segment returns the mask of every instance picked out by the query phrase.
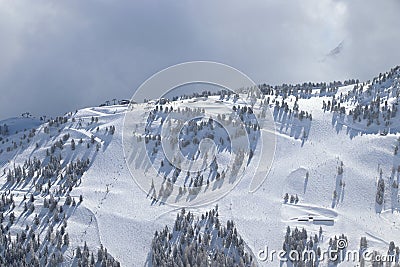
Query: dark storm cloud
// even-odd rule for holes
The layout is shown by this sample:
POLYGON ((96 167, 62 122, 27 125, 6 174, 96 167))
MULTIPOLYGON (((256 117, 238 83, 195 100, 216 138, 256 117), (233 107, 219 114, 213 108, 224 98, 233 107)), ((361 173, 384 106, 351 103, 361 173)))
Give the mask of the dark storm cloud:
POLYGON ((260 1, 249 4, 245 1, 142 1, 0 1, 0 118, 17 116, 26 111, 39 115, 46 114, 57 115, 86 106, 97 105, 107 99, 118 98, 129 98, 140 84, 154 73, 170 65, 193 60, 213 60, 232 65, 245 73, 257 82, 275 83, 332 80, 355 78, 367 79, 399 63, 398 44, 400 40, 399 27, 399 1, 342 1, 317 0, 313 1, 260 1), (320 61, 342 41, 344 45, 337 56, 320 61))

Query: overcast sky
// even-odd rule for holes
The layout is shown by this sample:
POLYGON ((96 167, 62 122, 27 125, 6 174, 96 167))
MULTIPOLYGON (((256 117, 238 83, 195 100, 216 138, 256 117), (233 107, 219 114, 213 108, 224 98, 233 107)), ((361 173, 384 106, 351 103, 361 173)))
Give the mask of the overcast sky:
POLYGON ((340 80, 351 78, 369 79, 400 63, 400 1, 342 1, 324 0, 302 1, 213 1, 93 1, 89 0, 47 1, 18 1, 0 0, 0 119, 15 116, 27 111, 37 116, 48 114, 53 116, 84 107, 97 105, 108 99, 130 98, 137 87, 154 73, 174 64, 195 60, 209 60, 228 64, 244 72, 257 83, 266 82, 271 84, 340 80))

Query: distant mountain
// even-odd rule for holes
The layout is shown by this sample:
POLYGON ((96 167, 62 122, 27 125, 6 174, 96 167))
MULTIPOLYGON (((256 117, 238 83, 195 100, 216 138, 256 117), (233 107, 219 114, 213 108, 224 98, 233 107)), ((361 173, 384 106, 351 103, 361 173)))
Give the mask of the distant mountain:
MULTIPOLYGON (((296 245, 301 252, 312 237, 312 250, 334 248, 335 237, 346 237, 347 250, 371 249, 380 254, 390 253, 399 261, 400 230, 398 226, 400 206, 398 187, 400 180, 399 136, 400 124, 398 109, 400 90, 400 68, 396 67, 368 81, 360 82, 355 79, 342 82, 271 85, 261 84, 257 95, 250 87, 238 93, 198 93, 166 100, 85 108, 53 118, 27 116, 0 121, 0 264, 6 266, 15 265, 52 266, 56 265, 91 266, 171 266, 172 262, 179 266, 236 266, 278 266, 280 261, 259 259, 259 250, 278 250, 296 245), (277 145, 267 149, 275 158, 269 171, 261 149, 264 134, 273 134, 277 145), (268 172, 268 176, 257 191, 250 193, 248 187, 254 177, 268 172), (271 115, 275 132, 261 122, 267 113, 271 115), (133 146, 127 149, 123 133, 129 134, 133 146), (131 126, 124 123, 127 111, 133 117, 131 126), (219 209, 212 209, 217 202, 219 209)), ((346 262, 331 262, 319 261, 317 266, 337 265, 348 266, 346 262)), ((289 260, 281 266, 302 266, 289 260)), ((342 45, 330 53, 340 53, 342 45)))

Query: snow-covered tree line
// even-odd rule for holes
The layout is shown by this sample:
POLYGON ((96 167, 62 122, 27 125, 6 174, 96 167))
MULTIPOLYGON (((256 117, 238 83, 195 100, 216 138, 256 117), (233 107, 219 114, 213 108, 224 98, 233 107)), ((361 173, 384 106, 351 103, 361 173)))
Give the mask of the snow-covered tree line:
MULTIPOLYGON (((4 125, 0 125, 0 135, 1 135, 5 136, 9 134, 9 128, 7 124, 2 124, 4 125)), ((0 140, 1 142, 1 138, 0 140)))
POLYGON ((89 248, 85 241, 83 246, 78 246, 74 253, 74 260, 73 265, 80 267, 119 267, 120 263, 116 260, 108 253, 106 248, 101 244, 97 251, 97 254, 94 254, 89 248))
POLYGON ((52 192, 58 195, 64 195, 71 191, 85 171, 87 170, 90 163, 89 159, 82 160, 78 158, 74 161, 62 164, 61 154, 58 156, 49 155, 45 164, 34 156, 33 160, 29 159, 25 161, 23 165, 14 164, 12 168, 3 169, 3 173, 6 173, 6 178, 8 183, 7 187, 9 188, 20 185, 27 182, 32 181, 36 192, 46 195, 50 194, 50 189, 54 189, 52 192), (53 187, 59 185, 55 188, 53 187))
POLYGON ((208 186, 211 182, 220 180, 225 178, 226 174, 230 173, 230 177, 234 177, 234 173, 238 171, 237 168, 243 164, 243 158, 251 158, 255 149, 260 133, 260 127, 257 122, 256 117, 253 111, 252 107, 244 105, 235 105, 227 113, 219 114, 215 118, 207 117, 204 108, 175 108, 169 104, 162 105, 158 104, 149 113, 144 131, 144 135, 140 134, 136 135, 138 142, 144 141, 147 148, 147 154, 152 159, 159 158, 159 173, 164 174, 165 182, 160 188, 154 188, 153 183, 148 194, 155 201, 168 197, 172 192, 172 186, 178 181, 178 177, 186 174, 184 181, 179 183, 179 196, 186 194, 197 195, 202 186, 208 186), (208 158, 208 154, 202 155, 198 149, 200 142, 204 138, 208 138, 214 141, 218 153, 225 152, 233 153, 238 164, 232 164, 235 166, 220 166, 215 158, 206 169, 200 172, 189 172, 182 173, 181 163, 181 158, 176 155, 168 159, 163 150, 162 141, 168 142, 172 149, 179 149, 186 158, 193 160, 202 160, 206 162, 208 158), (242 149, 232 150, 232 138, 246 138, 249 136, 250 149, 247 153, 242 149), (166 132, 162 135, 161 129, 162 124, 166 126, 166 132), (229 136, 225 129, 229 127, 233 131, 229 136))
POLYGON ((288 226, 286 232, 283 244, 283 249, 286 253, 285 256, 287 260, 294 264, 294 266, 303 267, 313 267, 323 265, 324 267, 326 263, 337 264, 346 259, 345 253, 347 245, 347 237, 343 234, 329 239, 328 248, 322 248, 324 236, 322 227, 320 227, 318 233, 309 233, 304 227, 300 230, 296 227, 293 229, 288 226), (339 240, 343 241, 345 245, 344 246, 340 244, 339 240), (328 252, 328 254, 324 253, 328 252))
POLYGON ((366 126, 375 125, 379 126, 387 132, 387 128, 391 126, 396 115, 397 114, 400 94, 400 66, 398 66, 385 73, 381 73, 371 81, 355 84, 352 90, 344 93, 341 93, 339 97, 333 95, 331 100, 324 101, 322 107, 325 111, 329 111, 345 115, 354 123, 366 122, 366 126), (346 110, 346 104, 348 103, 352 104, 353 108, 346 110))
POLYGON ((240 236, 233 222, 228 220, 225 227, 220 221, 218 211, 218 205, 215 208, 198 217, 184 209, 177 215, 173 228, 171 229, 167 226, 160 231, 156 231, 153 239, 149 256, 152 266, 256 266, 256 262, 252 254, 248 250, 244 241, 240 236))
MULTIPOLYGON (((287 114, 288 114, 288 116, 287 120, 289 120, 293 118, 297 118, 301 121, 304 119, 312 121, 312 114, 307 111, 300 110, 299 107, 298 101, 296 100, 293 106, 293 108, 290 108, 288 104, 283 99, 280 105, 279 101, 275 101, 274 112, 277 112, 282 111, 287 114)), ((267 97, 266 104, 270 103, 269 102, 269 99, 267 97)))
POLYGON ((320 94, 319 96, 336 94, 338 87, 345 85, 348 85, 358 83, 358 80, 352 79, 343 81, 335 81, 327 83, 325 82, 316 82, 318 83, 310 82, 306 82, 302 84, 290 84, 274 85, 262 84, 258 85, 259 89, 266 95, 270 95, 271 96, 275 95, 276 97, 281 96, 284 100, 290 96, 295 96, 301 98, 308 98, 314 95, 320 94))

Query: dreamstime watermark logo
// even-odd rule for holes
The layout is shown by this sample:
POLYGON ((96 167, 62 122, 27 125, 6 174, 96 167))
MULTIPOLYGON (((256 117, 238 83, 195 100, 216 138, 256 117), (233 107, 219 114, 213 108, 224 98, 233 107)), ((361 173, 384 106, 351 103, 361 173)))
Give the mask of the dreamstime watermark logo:
POLYGON ((143 83, 134 93, 124 119, 123 136, 123 146, 126 161, 133 178, 143 191, 156 202, 161 202, 177 206, 199 206, 216 200, 227 194, 241 181, 248 183, 249 191, 253 192, 261 186, 269 171, 275 151, 275 128, 272 114, 260 90, 250 78, 241 72, 229 66, 219 63, 202 61, 178 64, 158 72, 143 83), (214 87, 218 95, 206 90, 201 93, 187 91, 191 84, 198 87, 203 85, 207 88, 214 87), (171 91, 186 89, 171 100, 171 91))
POLYGON ((396 259, 395 255, 384 254, 380 254, 376 251, 367 249, 359 250, 347 250, 348 244, 347 239, 337 239, 335 248, 330 248, 326 250, 306 249, 302 251, 296 250, 270 250, 266 245, 263 249, 259 250, 257 256, 259 261, 264 262, 285 262, 289 261, 293 262, 297 262, 301 261, 306 262, 323 262, 327 261, 332 262, 351 262, 356 263, 364 261, 365 262, 380 262, 382 263, 387 262, 394 263, 396 259))
POLYGON ((338 239, 337 242, 337 249, 344 249, 348 247, 348 243, 346 239, 340 238, 342 239, 338 239))

